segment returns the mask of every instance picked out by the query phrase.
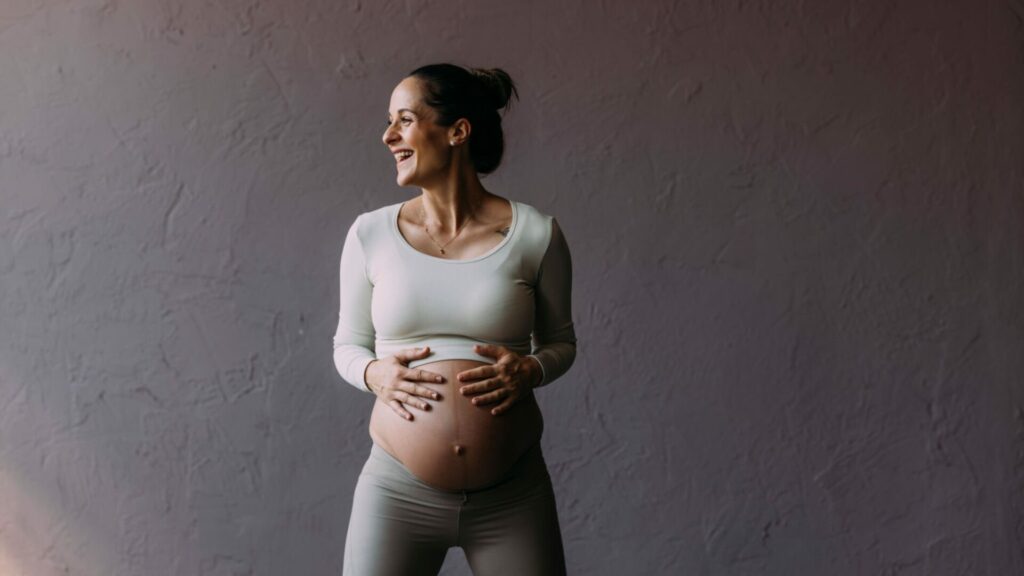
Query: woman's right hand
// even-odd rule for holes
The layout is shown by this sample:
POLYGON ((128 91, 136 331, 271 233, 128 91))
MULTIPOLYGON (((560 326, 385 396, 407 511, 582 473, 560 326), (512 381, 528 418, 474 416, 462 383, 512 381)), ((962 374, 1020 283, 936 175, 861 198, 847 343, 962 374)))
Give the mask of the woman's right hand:
POLYGON ((442 383, 446 380, 439 374, 420 369, 411 369, 406 366, 411 361, 429 355, 429 346, 424 348, 410 348, 371 362, 366 369, 365 379, 368 387, 400 416, 408 420, 413 420, 412 414, 405 410, 403 403, 425 410, 429 409, 430 404, 419 398, 439 399, 439 395, 435 390, 415 383, 420 382, 442 383))

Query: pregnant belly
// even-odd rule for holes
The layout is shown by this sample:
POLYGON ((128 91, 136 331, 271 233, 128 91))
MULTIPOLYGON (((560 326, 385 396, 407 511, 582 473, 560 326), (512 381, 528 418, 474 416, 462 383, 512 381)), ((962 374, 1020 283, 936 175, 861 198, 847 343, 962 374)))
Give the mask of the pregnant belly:
POLYGON ((418 367, 444 376, 446 381, 439 384, 424 382, 417 383, 439 392, 438 400, 425 399, 431 408, 425 410, 406 405, 414 420, 405 420, 379 398, 375 402, 370 421, 370 435, 376 443, 405 465, 410 472, 426 483, 443 490, 470 490, 484 487, 498 482, 522 454, 540 440, 543 428, 542 416, 532 391, 525 391, 507 411, 495 417, 490 411, 501 403, 474 405, 470 402, 475 395, 462 395, 458 389, 473 382, 458 382, 457 375, 461 372, 487 363, 474 360, 445 360, 424 364, 418 367))

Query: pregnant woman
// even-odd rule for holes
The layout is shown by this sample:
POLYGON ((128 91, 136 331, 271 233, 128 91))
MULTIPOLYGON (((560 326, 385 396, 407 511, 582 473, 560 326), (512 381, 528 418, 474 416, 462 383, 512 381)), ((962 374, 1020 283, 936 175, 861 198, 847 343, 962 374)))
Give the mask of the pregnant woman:
POLYGON ((556 219, 527 204, 493 194, 482 186, 479 176, 496 170, 504 150, 500 114, 517 92, 507 73, 437 63, 413 70, 392 92, 383 141, 395 158, 398 185, 419 187, 420 196, 360 214, 349 228, 341 256, 339 321, 334 340, 334 361, 339 374, 357 389, 377 395, 368 427, 373 446, 356 484, 344 555, 345 576, 437 575, 450 546, 462 547, 475 576, 565 574, 564 553, 551 482, 540 444, 544 422, 533 391, 563 376, 575 359, 576 341, 571 312, 571 261, 568 245, 556 219))

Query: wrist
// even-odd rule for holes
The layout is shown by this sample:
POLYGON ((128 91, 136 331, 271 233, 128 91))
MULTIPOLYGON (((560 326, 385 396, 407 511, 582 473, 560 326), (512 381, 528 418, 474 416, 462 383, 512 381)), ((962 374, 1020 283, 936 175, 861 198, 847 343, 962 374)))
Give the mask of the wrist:
POLYGON ((376 390, 373 387, 370 382, 370 367, 374 365, 379 360, 372 360, 369 362, 364 370, 363 379, 365 387, 367 390, 375 394, 376 394, 376 390))
POLYGON ((542 382, 543 378, 543 368, 538 358, 531 355, 526 358, 532 359, 531 366, 531 374, 530 385, 531 389, 538 388, 542 382))

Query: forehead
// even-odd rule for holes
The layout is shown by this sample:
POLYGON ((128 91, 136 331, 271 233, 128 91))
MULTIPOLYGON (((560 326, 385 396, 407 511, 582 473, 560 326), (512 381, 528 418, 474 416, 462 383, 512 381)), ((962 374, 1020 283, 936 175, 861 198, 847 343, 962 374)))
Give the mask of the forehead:
POLYGON ((408 109, 417 114, 422 115, 426 114, 425 108, 422 104, 422 86, 420 80, 414 77, 407 77, 396 86, 392 92, 390 102, 389 113, 396 113, 401 109, 408 109))

